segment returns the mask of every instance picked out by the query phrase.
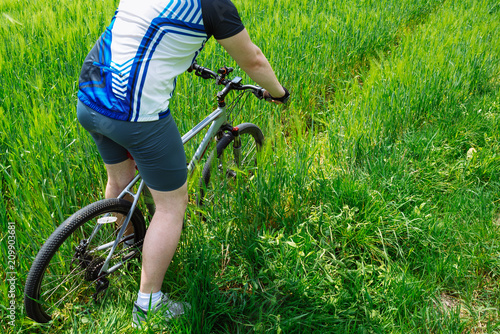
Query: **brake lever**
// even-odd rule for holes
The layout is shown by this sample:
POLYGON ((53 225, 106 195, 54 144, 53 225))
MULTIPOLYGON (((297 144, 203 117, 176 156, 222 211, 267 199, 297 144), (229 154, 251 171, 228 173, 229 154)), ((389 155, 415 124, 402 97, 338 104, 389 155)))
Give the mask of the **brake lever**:
POLYGON ((260 100, 262 100, 264 98, 264 94, 265 90, 264 89, 260 89, 258 90, 252 90, 252 93, 260 100))

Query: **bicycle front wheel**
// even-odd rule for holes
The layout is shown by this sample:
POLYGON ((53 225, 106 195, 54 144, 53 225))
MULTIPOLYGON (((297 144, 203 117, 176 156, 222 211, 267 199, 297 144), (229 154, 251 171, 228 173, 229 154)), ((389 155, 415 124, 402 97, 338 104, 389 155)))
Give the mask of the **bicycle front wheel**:
POLYGON ((58 227, 47 240, 38 253, 31 267, 26 281, 24 302, 28 317, 40 323, 46 323, 54 317, 66 317, 73 312, 84 311, 88 308, 90 299, 96 299, 111 283, 116 283, 116 270, 122 266, 129 260, 139 255, 146 230, 144 219, 140 212, 136 207, 129 223, 133 226, 133 232, 121 238, 108 267, 108 272, 100 272, 104 262, 131 207, 131 203, 121 199, 105 199, 86 206, 71 216, 58 227))
POLYGON ((244 123, 237 126, 238 130, 238 136, 228 135, 222 137, 217 144, 216 150, 209 157, 203 168, 200 183, 200 194, 198 200, 198 205, 211 199, 215 196, 222 195, 215 192, 233 188, 238 184, 244 183, 251 179, 257 168, 257 154, 264 142, 264 137, 262 131, 257 125, 250 123, 244 123))

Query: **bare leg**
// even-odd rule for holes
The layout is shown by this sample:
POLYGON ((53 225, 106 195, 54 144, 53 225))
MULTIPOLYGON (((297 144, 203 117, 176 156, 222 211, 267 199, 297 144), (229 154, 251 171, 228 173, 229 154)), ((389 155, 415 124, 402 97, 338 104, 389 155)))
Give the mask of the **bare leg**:
POLYGON ((173 191, 163 192, 150 189, 156 206, 156 210, 146 234, 143 245, 142 264, 140 291, 144 293, 155 293, 160 291, 163 282, 164 276, 175 253, 182 229, 183 221, 188 199, 187 192, 187 182, 183 186, 173 191))
MULTIPOLYGON (((176 250, 182 229, 183 221, 188 199, 187 192, 187 182, 183 186, 173 191, 163 192, 150 189, 152 195, 156 206, 155 213, 150 223, 143 243, 142 266, 140 291, 144 293, 154 293, 160 291, 165 274, 176 250)), ((108 180, 106 190, 106 198, 116 198, 132 179, 135 175, 135 162, 130 159, 120 163, 106 166, 108 173, 108 180)))
MULTIPOLYGON (((114 198, 118 197, 118 196, 134 177, 136 172, 135 163, 132 159, 128 159, 120 163, 114 164, 106 164, 106 167, 108 175, 108 179, 106 189, 105 198, 114 198)), ((127 198, 125 199, 131 200, 131 198, 127 198)))
MULTIPOLYGON (((136 172, 135 163, 132 159, 128 159, 120 163, 114 164, 106 164, 107 174, 108 172, 108 178, 105 195, 105 198, 115 198, 119 196, 119 195, 134 177, 136 172)), ((119 214, 117 214, 118 221, 115 223, 117 228, 121 227, 126 216, 119 214)), ((132 224, 129 224, 126 229, 124 235, 127 236, 133 233, 133 228, 132 224)), ((131 202, 133 201, 133 197, 128 194, 123 198, 131 202)))

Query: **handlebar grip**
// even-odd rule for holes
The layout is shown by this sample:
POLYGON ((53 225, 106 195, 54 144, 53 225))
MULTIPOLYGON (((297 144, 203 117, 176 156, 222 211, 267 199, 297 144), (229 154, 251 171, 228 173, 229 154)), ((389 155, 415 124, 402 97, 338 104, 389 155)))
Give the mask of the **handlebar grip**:
POLYGON ((193 72, 191 71, 196 70, 199 65, 198 65, 195 60, 187 70, 189 72, 193 72))
POLYGON ((260 100, 264 98, 264 93, 266 90, 262 88, 258 89, 256 89, 252 90, 252 93, 260 100))
POLYGON ((189 72, 190 72, 194 71, 195 75, 202 77, 204 79, 216 78, 217 76, 217 74, 209 69, 201 66, 199 65, 195 62, 193 62, 191 66, 186 70, 189 72))

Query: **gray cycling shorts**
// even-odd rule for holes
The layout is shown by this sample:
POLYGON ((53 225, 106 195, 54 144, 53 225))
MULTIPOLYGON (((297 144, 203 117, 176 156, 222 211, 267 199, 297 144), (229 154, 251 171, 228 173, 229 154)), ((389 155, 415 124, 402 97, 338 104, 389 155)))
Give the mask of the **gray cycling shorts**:
POLYGON ((82 126, 90 133, 105 164, 114 164, 122 162, 128 159, 127 151, 134 158, 139 171, 147 186, 158 191, 169 191, 177 189, 186 182, 187 176, 186 158, 180 134, 174 120, 170 114, 158 121, 146 122, 130 122, 112 119, 97 112, 87 106, 78 100, 77 111, 77 117, 82 126))

